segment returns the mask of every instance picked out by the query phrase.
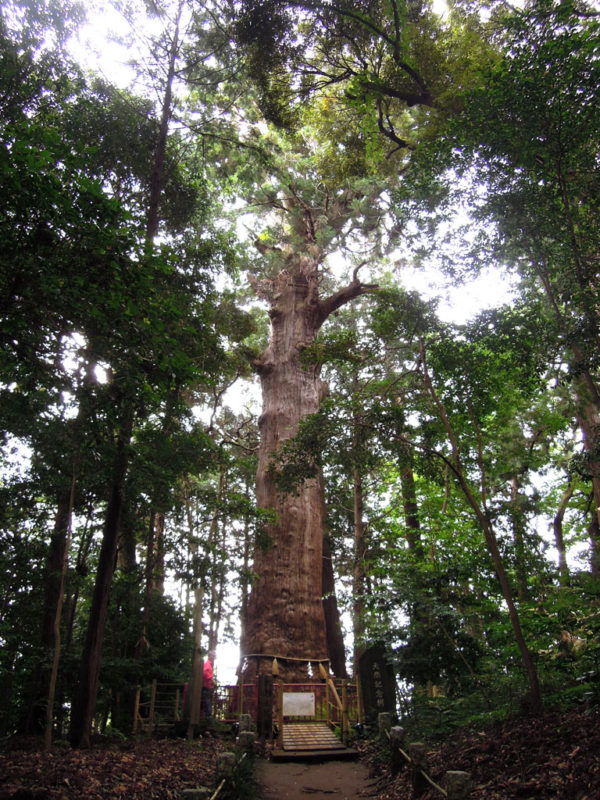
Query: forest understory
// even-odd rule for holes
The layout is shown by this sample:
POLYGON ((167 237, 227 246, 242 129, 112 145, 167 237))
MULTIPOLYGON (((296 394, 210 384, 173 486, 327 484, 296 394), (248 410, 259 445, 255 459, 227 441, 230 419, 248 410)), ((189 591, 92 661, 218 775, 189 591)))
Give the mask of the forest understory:
MULTIPOLYGON (((443 785, 443 775, 449 769, 469 771, 473 781, 471 800, 597 800, 600 796, 600 713, 598 708, 582 707, 568 712, 548 711, 539 716, 520 717, 479 730, 462 729, 440 744, 432 745, 429 751, 430 774, 437 783, 443 785)), ((91 799, 138 800, 179 798, 184 789, 215 785, 216 753, 230 745, 230 741, 209 736, 191 743, 183 739, 143 740, 115 743, 97 741, 89 750, 74 750, 58 744, 46 753, 39 750, 40 743, 36 739, 21 740, 0 754, 0 800, 69 800, 84 797, 91 799)), ((410 800, 413 795, 407 769, 393 779, 389 765, 389 753, 372 742, 359 744, 362 758, 370 764, 371 774, 380 776, 376 786, 369 789, 369 795, 383 800, 410 800)), ((434 788, 421 796, 422 800, 437 800, 441 795, 434 788)))
MULTIPOLYGON (((541 715, 515 718, 480 730, 461 730, 429 751, 430 776, 441 786, 446 770, 462 770, 470 773, 473 783, 471 800, 508 800, 519 798, 523 800, 598 800, 600 796, 600 719, 599 708, 581 708, 567 712, 547 711, 541 715)), ((408 800, 413 797, 408 770, 401 771, 395 779, 391 775, 388 759, 379 748, 372 748, 372 772, 381 775, 375 796, 383 800, 408 800)), ((433 788, 421 796, 421 800, 438 800, 442 795, 433 788)))

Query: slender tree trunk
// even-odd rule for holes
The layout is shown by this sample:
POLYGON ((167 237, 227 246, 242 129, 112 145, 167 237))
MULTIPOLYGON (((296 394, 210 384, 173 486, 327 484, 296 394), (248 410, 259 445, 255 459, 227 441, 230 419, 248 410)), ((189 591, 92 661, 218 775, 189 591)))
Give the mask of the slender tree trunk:
POLYGON ((223 619, 223 607, 226 583, 226 563, 225 520, 223 520, 221 527, 221 541, 218 550, 218 558, 220 562, 213 572, 213 578, 211 590, 211 598, 210 621, 208 643, 208 652, 213 652, 217 647, 219 640, 219 632, 223 619))
POLYGON ((600 524, 597 518, 597 514, 593 511, 588 528, 588 532, 590 541, 590 569, 592 577, 596 580, 600 580, 600 524))
POLYGON ((54 703, 57 684, 61 645, 61 636, 60 632, 63 604, 65 592, 65 584, 68 566, 68 557, 71 538, 71 528, 77 476, 76 459, 74 458, 72 479, 69 496, 67 519, 67 528, 63 548, 59 587, 53 626, 53 655, 48 690, 46 712, 46 719, 44 739, 45 749, 49 750, 51 746, 54 717, 54 703))
POLYGON ((411 463, 409 463, 401 467, 401 486, 403 502, 404 517, 407 533, 407 541, 409 549, 417 559, 423 558, 423 548, 421 538, 420 523, 416 498, 416 492, 414 474, 411 463))
POLYGON ((358 667, 360 658, 365 649, 364 604, 364 599, 367 592, 366 569, 366 558, 367 552, 366 529, 364 522, 364 506, 362 477, 359 466, 355 463, 353 467, 353 520, 354 538, 353 581, 352 585, 353 599, 352 613, 353 633, 353 674, 358 676, 358 667))
MULTIPOLYGON (((246 641, 246 632, 248 612, 248 606, 250 587, 250 577, 251 537, 250 527, 248 518, 246 516, 244 520, 243 539, 243 551, 242 562, 241 585, 240 612, 240 642, 246 641)), ((249 499, 250 491, 250 487, 246 485, 246 498, 249 499)))
POLYGON ((111 491, 107 507, 98 567, 79 674, 79 680, 73 704, 71 717, 70 740, 73 747, 89 747, 91 727, 96 701, 102 646, 109 600, 109 594, 116 562, 116 555, 120 520, 123 504, 125 481, 128 465, 128 449, 131 438, 133 425, 133 411, 128 401, 123 401, 126 407, 119 431, 111 481, 111 491))
POLYGON ((511 518, 513 535, 513 539, 515 547, 515 556, 517 587, 517 594, 519 601, 525 601, 528 595, 527 578, 527 571, 525 563, 524 518, 521 502, 519 482, 517 476, 512 476, 510 481, 511 493, 511 518))
POLYGON ((593 508, 597 523, 600 523, 600 461, 597 454, 600 443, 599 433, 600 429, 600 399, 597 388, 590 374, 586 371, 575 381, 576 389, 577 415, 578 423, 583 435, 583 443, 588 459, 587 465, 592 478, 593 508))
MULTIPOLYGON (((93 509, 89 506, 85 525, 81 536, 76 559, 75 572, 80 575, 87 575, 88 569, 87 561, 93 537, 93 530, 91 525, 93 514, 93 509)), ((65 615, 67 620, 65 642, 65 651, 70 652, 72 643, 76 609, 79 597, 78 587, 72 595, 68 591, 65 602, 65 615)))
POLYGON ((147 635, 151 614, 152 600, 155 592, 156 574, 156 540, 161 534, 161 521, 164 517, 151 508, 147 529, 146 552, 144 575, 144 601, 141 616, 141 631, 135 646, 134 655, 136 659, 141 659, 149 647, 147 635))
POLYGON ((208 652, 214 651, 218 642, 218 632, 221 620, 224 586, 225 568, 223 563, 226 556, 226 550, 222 538, 225 534, 225 522, 222 518, 221 510, 226 489, 226 478, 225 467, 221 464, 218 480, 216 502, 216 510, 212 517, 208 539, 208 548, 211 565, 209 570, 210 584, 210 590, 208 640, 207 646, 208 652))
MULTIPOLYGON (((129 620, 135 619, 140 614, 139 594, 137 590, 138 578, 136 552, 136 536, 135 519, 129 503, 124 502, 119 529, 117 560, 117 571, 122 575, 121 602, 116 621, 117 627, 122 619, 129 620)), ((111 694, 110 714, 111 728, 124 732, 130 730, 134 715, 136 692, 137 688, 131 681, 119 687, 113 687, 111 694)), ((139 640, 135 642, 128 637, 118 648, 113 643, 113 658, 125 658, 138 657, 137 651, 139 640)))
MULTIPOLYGON (((421 537, 421 530, 416 497, 416 491, 411 452, 408 446, 403 446, 401 450, 400 475, 404 518, 408 548, 413 557, 416 567, 415 588, 416 592, 415 600, 410 607, 410 634, 418 639, 429 636, 431 631, 435 630, 436 625, 447 633, 441 622, 432 611, 431 600, 427 597, 421 576, 420 567, 424 554, 421 537)), ((437 685, 427 682, 427 684, 415 684, 414 688, 416 696, 421 696, 429 692, 431 696, 437 696, 437 685)))
POLYGON ((328 532, 326 530, 323 542, 323 571, 322 576, 323 604, 325 619, 327 644, 332 672, 338 678, 347 678, 345 651, 340 617, 335 588, 335 581, 330 539, 328 532))
POLYGON ((443 404, 436 392, 428 372, 426 354, 424 343, 420 341, 420 348, 423 376, 426 387, 437 409, 451 444, 453 459, 453 469, 460 486, 480 525, 489 551, 508 611, 515 638, 529 682, 531 709, 536 712, 541 711, 541 696, 538 675, 533 659, 523 635, 519 617, 505 570, 494 530, 484 510, 472 491, 463 469, 458 443, 454 431, 443 404))
POLYGON ((119 570, 126 574, 135 572, 137 565, 136 542, 136 534, 134 520, 130 509, 126 506, 123 510, 120 528, 118 546, 118 559, 117 566, 119 570))
POLYGON ((202 652, 202 641, 203 625, 202 621, 203 611, 204 589, 199 579, 194 591, 193 636, 192 671, 192 679, 190 683, 189 704, 189 717, 187 733, 188 738, 193 738, 194 727, 199 721, 203 675, 202 674, 203 661, 202 652))
POLYGON ((490 553, 508 610, 515 638, 529 681, 531 705, 533 711, 539 712, 541 708, 541 696, 538 675, 531 653, 524 639, 517 609, 514 602, 509 582, 505 571, 494 530, 469 487, 462 469, 459 476, 459 482, 468 501, 475 513, 482 528, 487 546, 490 553))
POLYGON ((152 577, 151 586, 153 595, 160 596, 164 596, 165 568, 165 512, 161 510, 155 512, 155 524, 152 577))
POLYGON ((559 578, 561 586, 568 586, 570 579, 569 571, 566 556, 566 548, 563 535, 563 522, 565 513, 569 502, 573 495, 573 488, 570 484, 565 490, 561 498, 553 523, 553 528, 558 557, 559 578))
POLYGON ((161 115, 156 151, 151 175, 150 190, 150 196, 146 221, 146 237, 149 244, 153 241, 158 232, 160 217, 159 213, 160 203, 163 187, 163 177, 168 131, 173 109, 173 85, 180 44, 179 39, 179 27, 184 3, 180 2, 177 9, 174 31, 170 46, 164 95, 162 100, 161 115))
POLYGON ((70 491, 65 491, 59 496, 53 530, 46 560, 44 610, 41 623, 41 644, 44 654, 43 661, 37 661, 33 685, 34 691, 25 728, 29 734, 42 734, 45 729, 45 716, 48 698, 51 671, 48 665, 55 646, 55 618, 61 592, 63 559, 70 519, 70 491))
MULTIPOLYGON (((541 281, 553 312, 565 337, 570 342, 569 367, 573 378, 574 394, 578 424, 583 436, 584 449, 589 454, 589 468, 591 475, 596 519, 600 525, 600 461, 597 456, 599 448, 600 414, 600 391, 596 382, 589 369, 588 361, 585 357, 579 344, 574 338, 556 297, 545 260, 536 258, 536 252, 532 252, 532 262, 541 281)), ((579 274, 581 290, 586 293, 590 288, 579 274)))

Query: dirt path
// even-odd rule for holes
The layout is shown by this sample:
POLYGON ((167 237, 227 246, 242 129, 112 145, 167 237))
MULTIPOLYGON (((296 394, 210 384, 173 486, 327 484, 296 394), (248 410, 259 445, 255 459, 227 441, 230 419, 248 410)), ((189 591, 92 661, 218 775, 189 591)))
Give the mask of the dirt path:
POLYGON ((317 800, 351 800, 362 797, 373 797, 374 782, 369 778, 367 767, 357 761, 328 761, 320 763, 286 762, 272 762, 264 759, 257 764, 257 774, 262 800, 306 800, 311 797, 317 800))

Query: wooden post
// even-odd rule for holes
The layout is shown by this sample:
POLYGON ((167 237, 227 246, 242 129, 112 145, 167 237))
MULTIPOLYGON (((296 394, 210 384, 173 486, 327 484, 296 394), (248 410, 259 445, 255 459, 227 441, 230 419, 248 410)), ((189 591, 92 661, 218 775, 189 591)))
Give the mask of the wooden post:
POLYGON ((177 687, 175 697, 175 702, 174 717, 175 721, 179 721, 180 717, 179 712, 180 696, 180 692, 179 687, 177 687))
POLYGON ((332 723, 330 709, 329 683, 326 680, 325 685, 326 695, 325 699, 326 705, 326 720, 328 727, 332 727, 332 723))
POLYGON ((279 678, 277 682, 278 712, 278 730, 277 743, 279 748, 283 750, 283 728, 284 720, 283 697, 283 681, 279 678))
POLYGON ((273 677, 268 675, 263 674, 258 676, 258 691, 256 721, 257 731, 261 741, 272 737, 273 723, 273 677))
POLYGON ((400 748, 404 749, 404 746, 406 734, 404 729, 400 726, 393 726, 390 731, 391 757, 391 768, 392 776, 396 776, 404 765, 407 763, 404 757, 400 751, 400 748))
POLYGON ((152 682, 151 689, 150 710, 149 714, 150 728, 152 730, 154 723, 155 708, 157 687, 157 681, 155 678, 152 682))
POLYGON ((358 722, 362 724, 364 723, 364 712, 362 694, 360 687, 360 683, 359 678, 357 673, 355 677, 356 687, 357 709, 358 722))
POLYGON ((428 772, 427 746, 422 743, 411 743, 408 747, 408 754, 411 760, 411 779, 414 797, 420 797, 429 787, 427 781, 420 772, 428 772))
POLYGON ((134 707, 133 732, 135 734, 137 731, 139 719, 139 710, 141 691, 141 687, 138 686, 136 691, 134 707))
POLYGON ((244 709, 243 703, 244 685, 244 681, 243 672, 240 668, 239 673, 239 680, 238 703, 238 714, 242 714, 244 709))
POLYGON ((342 691, 342 718, 341 727, 342 741, 346 746, 348 743, 348 735, 349 723, 347 709, 347 689, 346 680, 343 678, 341 687, 342 691))

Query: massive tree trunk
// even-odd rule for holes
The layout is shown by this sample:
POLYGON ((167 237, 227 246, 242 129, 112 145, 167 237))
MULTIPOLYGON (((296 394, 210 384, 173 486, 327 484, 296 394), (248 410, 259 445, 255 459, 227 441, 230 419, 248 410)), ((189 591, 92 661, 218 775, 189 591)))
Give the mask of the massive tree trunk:
POLYGON ((281 444, 295 436, 301 417, 316 412, 326 389, 317 364, 303 362, 302 353, 314 340, 321 325, 333 311, 372 288, 359 282, 356 274, 348 286, 324 300, 320 300, 318 290, 318 272, 322 254, 306 226, 304 254, 296 250, 288 254, 280 272, 269 287, 271 330, 270 342, 256 365, 262 386, 263 408, 259 423, 260 440, 256 485, 258 506, 273 511, 274 519, 266 527, 266 546, 255 548, 254 572, 257 576, 251 592, 243 651, 250 673, 268 673, 274 656, 280 659, 284 677, 289 680, 305 680, 310 674, 307 662, 328 661, 326 626, 322 600, 323 516, 323 486, 320 474, 306 481, 293 493, 284 493, 277 489, 275 474, 270 467, 272 457, 281 444))
MULTIPOLYGON (((271 340, 258 365, 263 399, 263 411, 259 420, 260 442, 256 484, 257 502, 260 507, 272 510, 277 518, 267 526, 267 548, 257 547, 254 559, 254 571, 258 577, 250 595, 245 654, 302 660, 326 661, 328 657, 322 594, 323 491, 320 476, 305 481, 296 493, 284 494, 278 491, 273 472, 269 469, 271 457, 280 444, 295 436, 301 417, 317 412, 325 389, 317 367, 302 365, 301 351, 313 341, 320 326, 316 280, 308 280, 314 270, 311 263, 307 276, 302 269, 282 271, 278 277, 271 308, 271 340)), ((287 678, 305 679, 309 676, 305 666, 295 660, 282 663, 287 678)), ((271 670, 270 659, 263 658, 257 662, 258 672, 271 670)))

